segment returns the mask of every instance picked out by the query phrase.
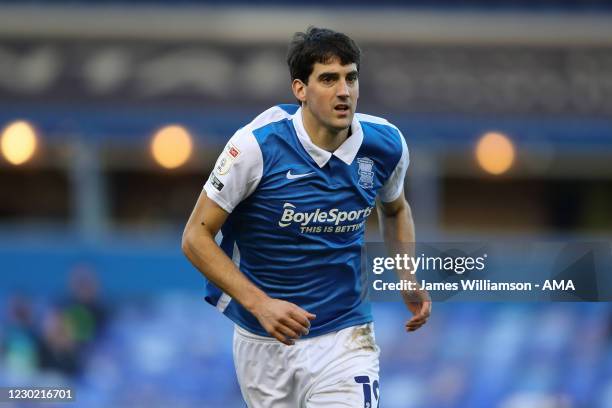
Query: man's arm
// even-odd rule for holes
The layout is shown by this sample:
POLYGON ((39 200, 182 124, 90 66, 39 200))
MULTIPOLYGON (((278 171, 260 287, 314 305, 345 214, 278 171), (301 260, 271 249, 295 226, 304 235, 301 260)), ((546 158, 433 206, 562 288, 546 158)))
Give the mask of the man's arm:
POLYGON ((256 317, 265 330, 273 337, 285 344, 292 345, 295 339, 308 333, 310 322, 316 316, 291 303, 271 298, 249 280, 235 265, 216 243, 214 238, 229 214, 219 206, 202 191, 183 232, 182 243, 182 250, 191 263, 207 278, 223 291, 237 301, 256 317))
MULTIPOLYGON (((396 200, 389 202, 383 202, 377 199, 377 207, 380 226, 384 241, 389 249, 396 253, 406 253, 410 256, 414 256, 415 234, 414 224, 410 207, 404 196, 403 191, 396 200)), ((411 292, 402 292, 402 296, 409 310, 413 313, 413 317, 406 323, 406 331, 412 331, 416 330, 425 324, 431 312, 431 301, 427 291, 421 289, 411 292)), ((415 280, 415 275, 406 275, 406 279, 415 280)))

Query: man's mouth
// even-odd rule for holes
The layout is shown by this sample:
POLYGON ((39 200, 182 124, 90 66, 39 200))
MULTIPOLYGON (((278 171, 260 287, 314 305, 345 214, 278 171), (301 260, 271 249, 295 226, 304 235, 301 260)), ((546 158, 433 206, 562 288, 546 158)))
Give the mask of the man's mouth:
POLYGON ((351 109, 350 108, 348 104, 338 104, 334 107, 334 111, 335 110, 339 112, 347 112, 351 109))

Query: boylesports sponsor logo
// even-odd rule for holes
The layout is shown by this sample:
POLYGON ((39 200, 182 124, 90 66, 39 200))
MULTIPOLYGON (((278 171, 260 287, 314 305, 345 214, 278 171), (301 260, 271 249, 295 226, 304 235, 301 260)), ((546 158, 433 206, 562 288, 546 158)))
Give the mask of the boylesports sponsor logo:
POLYGON ((314 223, 333 225, 336 226, 345 221, 364 221, 371 213, 374 207, 368 207, 356 210, 346 211, 335 208, 324 210, 318 207, 315 211, 301 212, 296 209, 296 206, 290 203, 283 204, 283 212, 280 220, 277 224, 281 227, 287 227, 294 223, 298 224, 303 227, 305 227, 314 223))

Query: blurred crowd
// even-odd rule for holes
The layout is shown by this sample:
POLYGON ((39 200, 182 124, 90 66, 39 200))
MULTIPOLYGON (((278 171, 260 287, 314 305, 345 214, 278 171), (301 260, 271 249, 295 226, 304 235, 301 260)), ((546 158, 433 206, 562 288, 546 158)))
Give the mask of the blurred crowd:
POLYGON ((100 300, 98 280, 94 270, 85 264, 80 264, 75 266, 70 275, 66 298, 57 300, 42 300, 49 303, 39 307, 36 301, 25 294, 12 294, 7 300, 7 306, 2 320, 4 324, 0 325, 0 348, 4 369, 10 373, 27 375, 36 371, 51 371, 70 377, 78 376, 83 371, 83 362, 91 348, 104 331, 109 317, 109 308, 100 300))
MULTIPOLYGON (((73 407, 102 408, 110 407, 242 407, 243 403, 235 377, 231 351, 233 325, 220 313, 206 304, 196 292, 159 292, 153 296, 121 298, 102 297, 99 283, 93 268, 79 264, 71 272, 65 296, 42 299, 13 294, 8 297, 0 325, 0 383, 4 386, 72 386, 77 396, 73 407)), ((393 302, 374 302, 377 342, 381 348, 382 394, 385 408, 444 408, 467 407, 508 408, 606 408, 612 406, 612 345, 609 328, 610 308, 606 303, 549 302, 545 303, 508 303, 436 302, 431 321, 420 331, 408 334, 402 331, 407 312, 401 304, 393 302)))

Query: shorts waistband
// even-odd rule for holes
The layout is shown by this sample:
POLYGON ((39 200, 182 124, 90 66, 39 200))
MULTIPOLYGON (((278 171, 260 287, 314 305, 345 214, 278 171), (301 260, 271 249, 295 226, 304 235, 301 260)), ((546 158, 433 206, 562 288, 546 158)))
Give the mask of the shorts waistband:
POLYGON ((275 338, 271 337, 258 335, 247 330, 236 324, 234 324, 234 331, 239 337, 253 341, 272 343, 279 342, 275 338))
MULTIPOLYGON (((274 337, 268 336, 263 336, 253 333, 242 327, 237 324, 234 324, 234 330, 235 334, 241 338, 251 341, 267 343, 276 343, 281 344, 274 337)), ((296 342, 303 342, 314 341, 318 339, 323 339, 327 338, 331 336, 336 336, 343 333, 350 331, 357 327, 370 327, 373 332, 374 327, 373 322, 368 322, 370 323, 361 324, 354 326, 350 326, 337 331, 324 334, 323 335, 314 337, 301 339, 297 339, 296 342)))

